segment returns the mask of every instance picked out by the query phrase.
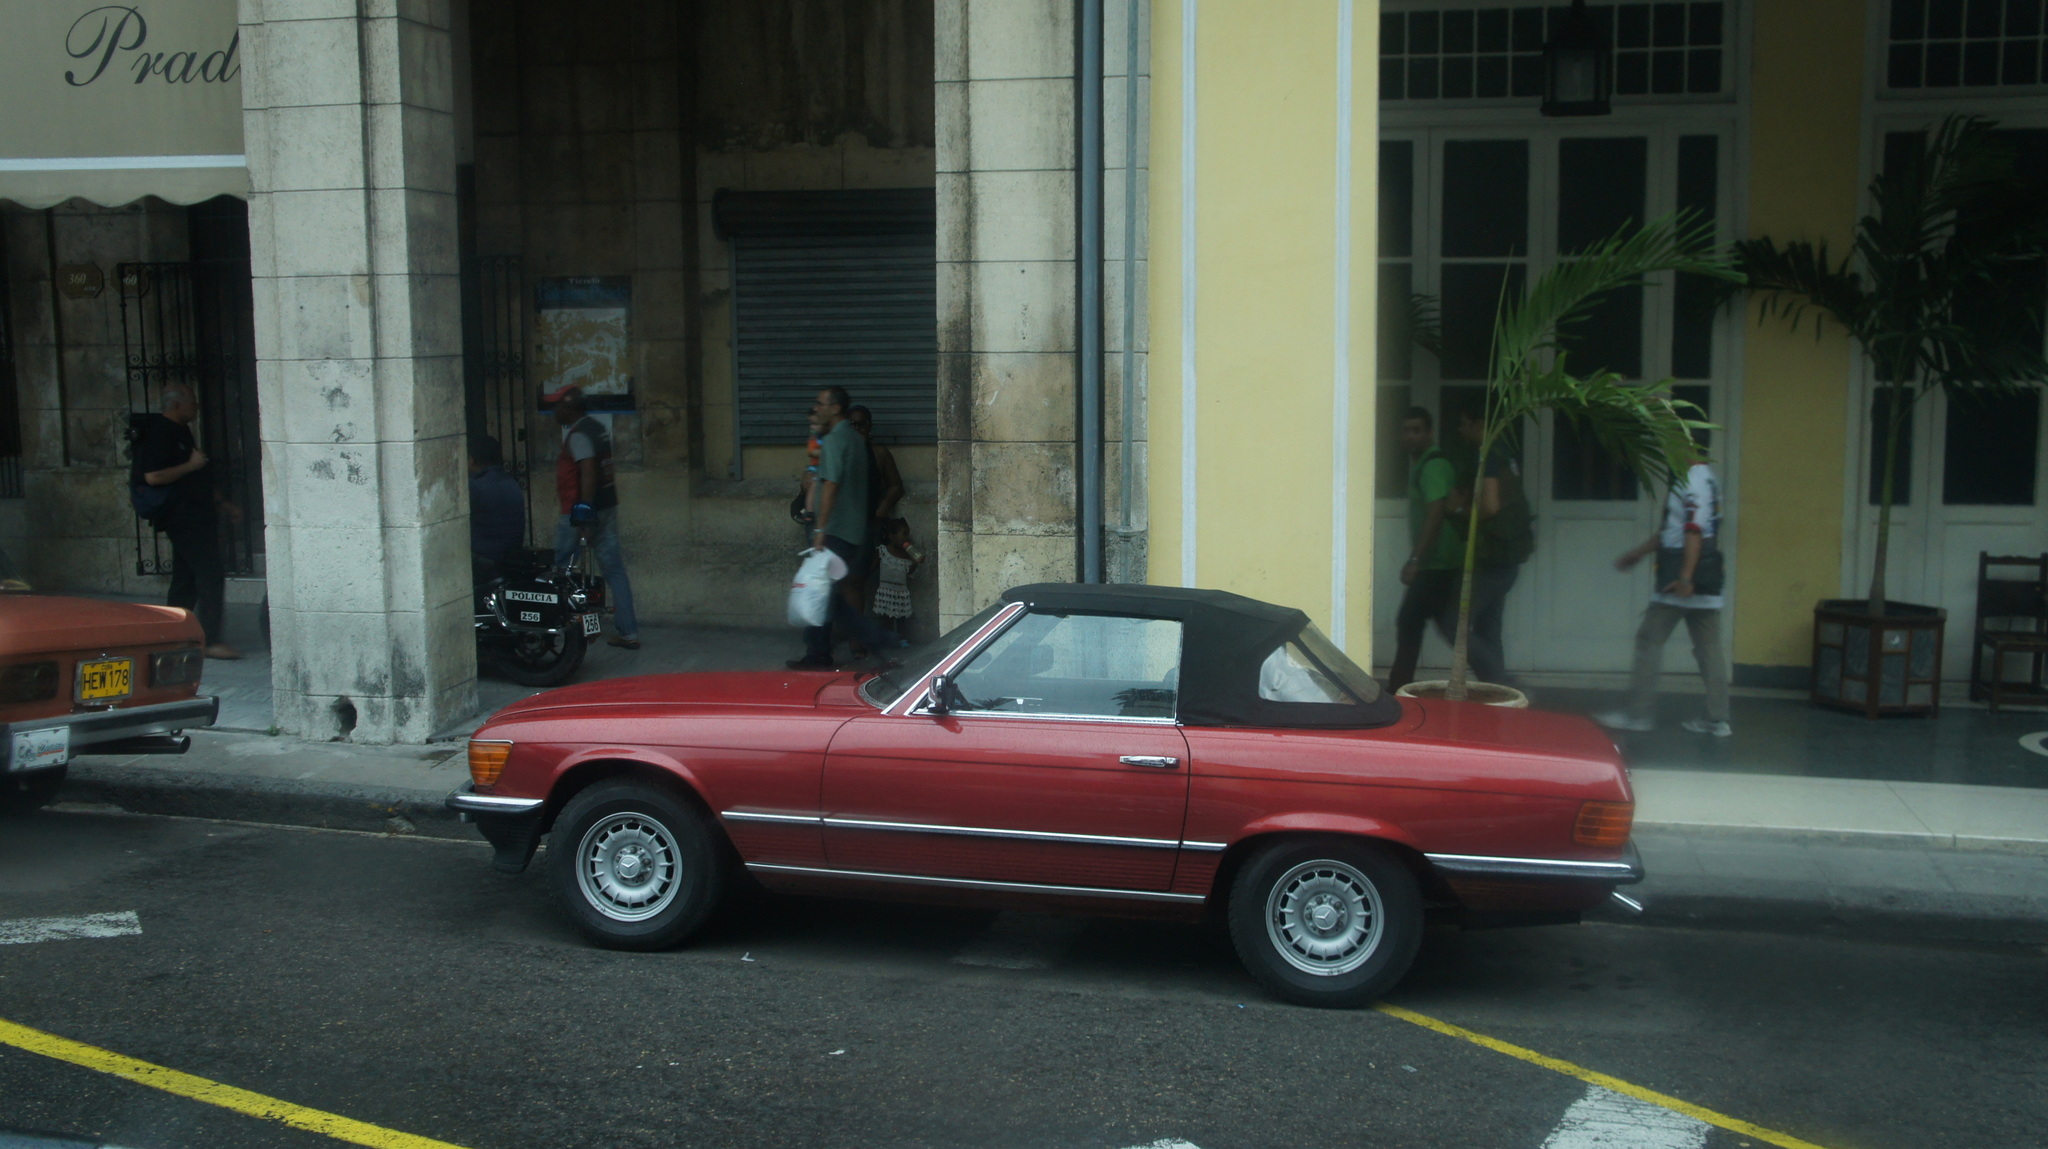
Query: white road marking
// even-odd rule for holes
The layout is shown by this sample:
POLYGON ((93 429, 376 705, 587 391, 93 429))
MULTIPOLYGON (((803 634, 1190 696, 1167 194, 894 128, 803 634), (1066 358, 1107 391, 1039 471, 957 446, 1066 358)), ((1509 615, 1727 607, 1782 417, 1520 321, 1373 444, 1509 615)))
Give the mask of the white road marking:
POLYGON ((60 918, 29 918, 0 921, 0 944, 22 944, 88 938, 105 938, 142 934, 138 916, 133 910, 60 918))
POLYGON ((1169 1138, 1157 1140, 1142 1146, 1133 1146, 1128 1149, 1201 1149, 1189 1141, 1169 1138))
POLYGON ((1566 1111, 1562 1119, 1543 1144, 1542 1149, 1704 1149, 1710 1127, 1705 1123, 1679 1113, 1596 1086, 1589 1086, 1585 1094, 1566 1111))
POLYGON ((2044 746, 2044 742, 2048 742, 2048 731, 2025 734, 2017 740, 2022 748, 2039 755, 2048 756, 2048 746, 2044 746))
POLYGON ((998 914, 989 927, 959 951, 951 960, 956 964, 1017 970, 1044 969, 1055 963, 1087 925, 1086 919, 1005 911, 998 914))

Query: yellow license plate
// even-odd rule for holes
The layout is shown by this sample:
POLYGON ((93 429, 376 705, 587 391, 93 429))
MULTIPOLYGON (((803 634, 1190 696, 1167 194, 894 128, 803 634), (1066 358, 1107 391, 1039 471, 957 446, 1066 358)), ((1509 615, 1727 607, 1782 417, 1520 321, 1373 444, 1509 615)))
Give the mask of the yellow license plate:
POLYGON ((105 700, 126 697, 132 692, 132 659, 123 658, 81 662, 78 669, 78 697, 80 701, 105 700))

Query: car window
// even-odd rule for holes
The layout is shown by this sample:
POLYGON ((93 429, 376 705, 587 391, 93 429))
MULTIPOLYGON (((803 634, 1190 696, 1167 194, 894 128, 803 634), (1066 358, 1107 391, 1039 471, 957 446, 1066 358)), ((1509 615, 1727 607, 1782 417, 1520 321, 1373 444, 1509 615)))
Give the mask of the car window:
POLYGON ((885 708, 911 686, 919 682, 943 659, 990 620, 1005 604, 998 601, 938 638, 905 652, 898 662, 863 685, 862 692, 870 703, 885 708))
POLYGON ((956 711, 997 713, 1170 719, 1175 715, 1181 646, 1180 621, 1080 614, 1030 613, 1022 617, 957 673, 956 711))
POLYGON ((1288 642, 1274 650, 1262 663, 1259 679, 1259 697, 1267 701, 1310 703, 1353 703, 1349 694, 1320 670, 1296 642, 1288 642))

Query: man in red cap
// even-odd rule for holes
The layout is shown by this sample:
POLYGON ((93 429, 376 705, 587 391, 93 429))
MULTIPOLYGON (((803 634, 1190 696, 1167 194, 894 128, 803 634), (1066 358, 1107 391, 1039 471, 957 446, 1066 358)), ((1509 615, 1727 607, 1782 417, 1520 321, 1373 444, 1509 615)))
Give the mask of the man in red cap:
POLYGON ((555 422, 565 430, 557 460, 556 482, 561 515, 555 536, 555 563, 565 566, 574 560, 579 538, 591 540, 614 610, 614 633, 608 644, 632 650, 640 647, 630 584, 620 548, 617 520, 617 497, 611 441, 603 423, 588 413, 581 389, 570 384, 543 397, 552 406, 555 422))

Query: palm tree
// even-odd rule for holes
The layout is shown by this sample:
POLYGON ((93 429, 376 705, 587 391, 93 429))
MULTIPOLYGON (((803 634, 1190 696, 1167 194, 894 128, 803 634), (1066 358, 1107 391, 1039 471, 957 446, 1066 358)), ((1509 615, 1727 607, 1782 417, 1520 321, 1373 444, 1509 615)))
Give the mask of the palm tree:
POLYGON ((1875 177, 1868 186, 1874 212, 1859 219, 1852 253, 1833 263, 1825 243, 1775 242, 1766 236, 1734 245, 1750 291, 1760 296, 1760 319, 1783 318, 1796 330, 1810 313, 1817 337, 1828 319, 1840 325, 1871 359, 1886 395, 1878 528, 1867 610, 1873 618, 1885 615, 1887 561, 1899 439, 1919 398, 1937 387, 1955 396, 2014 390, 2048 378, 2042 351, 2041 316, 2048 303, 2048 275, 2043 275, 2044 213, 2013 174, 2011 156, 1992 136, 1993 121, 1971 116, 1950 116, 1926 139, 1912 161, 1875 177))
MULTIPOLYGON (((1526 419, 1547 408, 1575 424, 1649 487, 1665 479, 1696 457, 1693 433, 1713 426, 1692 416, 1702 414, 1695 405, 1669 397, 1669 380, 1632 383, 1613 371, 1598 368, 1582 376, 1573 373, 1565 340, 1571 327, 1582 321, 1608 294, 1662 272, 1701 275, 1727 281, 1740 280, 1730 260, 1714 252, 1713 223, 1684 214, 1659 219, 1640 229, 1628 224, 1614 235, 1555 264, 1519 299, 1503 298, 1496 315, 1475 475, 1483 476, 1490 451, 1526 419)), ((1478 531, 1476 514, 1467 532, 1457 628, 1446 698, 1463 701, 1469 693, 1469 630, 1478 531)))

